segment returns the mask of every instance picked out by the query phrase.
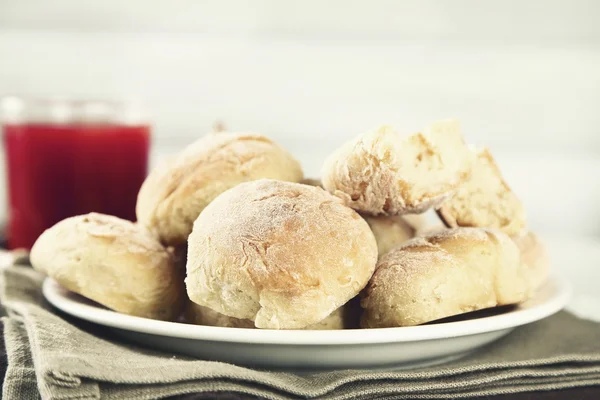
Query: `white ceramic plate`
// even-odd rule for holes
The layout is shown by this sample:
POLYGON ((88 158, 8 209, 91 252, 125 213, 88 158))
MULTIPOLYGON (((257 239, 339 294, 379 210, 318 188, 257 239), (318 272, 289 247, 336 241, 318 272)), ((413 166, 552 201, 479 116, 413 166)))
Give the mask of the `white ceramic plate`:
POLYGON ((266 330, 202 326, 153 320, 125 315, 104 308, 78 295, 68 291, 51 279, 45 281, 43 291, 46 298, 52 305, 66 313, 81 319, 112 328, 115 332, 131 341, 153 348, 200 358, 275 369, 312 370, 350 368, 408 368, 444 362, 461 356, 505 335, 515 328, 547 317, 562 309, 566 304, 570 295, 570 287, 562 280, 553 277, 527 302, 498 314, 480 313, 478 318, 410 327, 370 329, 356 329, 325 331, 287 330, 266 330))

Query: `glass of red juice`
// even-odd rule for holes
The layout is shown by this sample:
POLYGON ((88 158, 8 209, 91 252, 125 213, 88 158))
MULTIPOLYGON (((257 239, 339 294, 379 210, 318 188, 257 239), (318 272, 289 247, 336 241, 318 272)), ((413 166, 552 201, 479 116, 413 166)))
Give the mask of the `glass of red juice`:
POLYGON ((147 174, 150 139, 150 126, 139 106, 130 102, 108 101, 90 101, 55 99, 28 99, 12 97, 3 99, 1 104, 3 141, 5 150, 7 176, 8 212, 7 238, 9 248, 30 248, 43 231, 63 219, 72 216, 92 212, 100 212, 135 221, 135 206, 138 191, 147 174))

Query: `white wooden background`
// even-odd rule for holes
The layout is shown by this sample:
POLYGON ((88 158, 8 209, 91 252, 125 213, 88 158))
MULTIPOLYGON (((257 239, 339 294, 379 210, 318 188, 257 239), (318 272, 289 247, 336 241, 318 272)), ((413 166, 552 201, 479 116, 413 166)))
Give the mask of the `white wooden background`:
POLYGON ((309 175, 317 176, 323 158, 341 142, 380 123, 390 123, 407 132, 438 118, 460 117, 468 141, 491 146, 510 183, 527 204, 532 227, 553 234, 600 235, 600 1, 478 1, 474 0, 384 1, 282 1, 110 0, 87 2, 72 0, 0 0, 0 94, 57 95, 142 98, 152 113, 155 127, 154 158, 173 152, 207 131, 215 119, 223 119, 230 129, 265 132, 294 152, 303 162, 309 175))

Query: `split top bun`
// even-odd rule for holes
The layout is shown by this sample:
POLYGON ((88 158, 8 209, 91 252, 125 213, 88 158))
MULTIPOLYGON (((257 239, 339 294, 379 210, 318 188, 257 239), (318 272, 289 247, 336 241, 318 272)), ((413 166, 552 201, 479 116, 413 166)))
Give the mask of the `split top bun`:
POLYGON ((257 328, 278 329, 300 329, 321 321, 360 292, 367 283, 374 270, 377 259, 377 246, 373 235, 367 224, 356 212, 342 204, 340 200, 320 188, 299 184, 265 179, 241 184, 223 193, 207 206, 195 222, 188 244, 187 276, 186 281, 188 297, 195 303, 231 317, 253 320, 257 328))
POLYGON ((208 134, 186 148, 174 158, 152 170, 139 191, 136 211, 138 222, 157 234, 162 242, 171 245, 179 245, 185 242, 191 231, 193 223, 203 209, 218 195, 242 182, 266 178, 297 182, 304 177, 299 163, 284 149, 266 137, 258 134, 220 132, 208 134))
POLYGON ((386 126, 368 132, 345 144, 327 159, 323 167, 322 178, 325 189, 344 200, 347 205, 365 214, 378 215, 395 215, 409 213, 420 213, 437 206, 468 178, 471 172, 471 156, 465 144, 457 121, 449 120, 434 123, 423 131, 409 135, 401 134, 386 126))
POLYGON ((166 249, 146 230, 131 222, 103 214, 92 213, 65 219, 47 230, 39 237, 32 248, 30 256, 33 267, 51 277, 64 287, 114 310, 127 314, 142 317, 165 320, 170 320, 179 316, 185 295, 181 273, 176 266, 172 252, 166 249))

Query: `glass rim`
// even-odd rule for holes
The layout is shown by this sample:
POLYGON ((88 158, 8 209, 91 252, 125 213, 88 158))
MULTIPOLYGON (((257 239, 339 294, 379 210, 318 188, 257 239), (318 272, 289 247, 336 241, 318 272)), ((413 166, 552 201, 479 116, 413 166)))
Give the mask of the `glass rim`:
POLYGON ((134 97, 121 97, 109 98, 65 96, 32 96, 11 95, 0 97, 0 123, 41 123, 68 124, 72 123, 93 124, 97 123, 134 125, 149 124, 150 122, 146 109, 141 100, 134 97))

